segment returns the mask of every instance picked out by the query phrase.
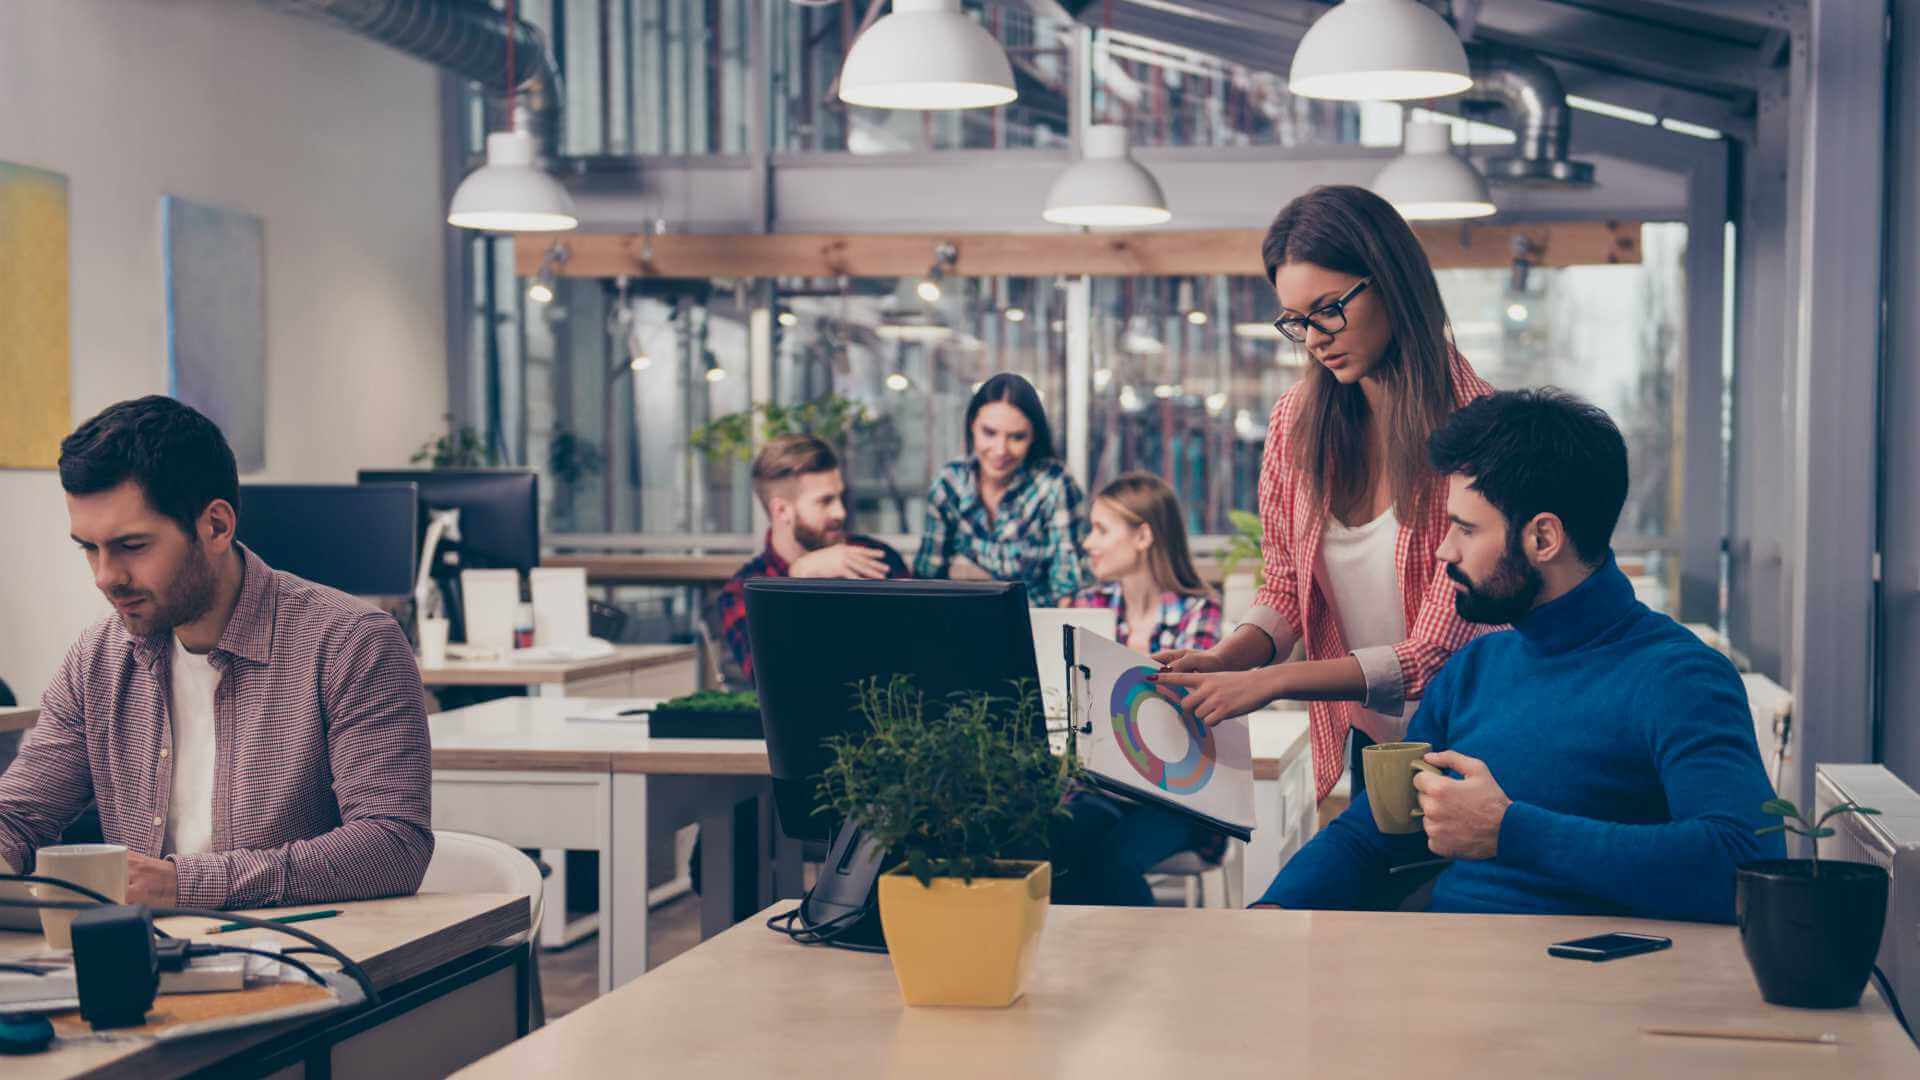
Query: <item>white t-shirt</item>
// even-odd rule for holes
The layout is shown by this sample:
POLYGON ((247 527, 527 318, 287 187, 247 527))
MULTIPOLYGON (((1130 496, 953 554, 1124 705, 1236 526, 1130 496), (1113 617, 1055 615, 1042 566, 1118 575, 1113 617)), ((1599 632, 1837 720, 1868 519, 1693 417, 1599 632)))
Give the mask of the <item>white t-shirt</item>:
POLYGON ((214 701, 220 675, 206 656, 189 652, 175 635, 171 671, 170 699, 173 767, 172 784, 163 854, 200 854, 212 850, 214 773, 216 750, 214 701))
MULTIPOLYGON (((1331 603, 1346 646, 1349 651, 1397 644, 1406 638, 1405 614, 1395 555, 1400 523, 1392 506, 1373 522, 1350 527, 1329 515, 1316 568, 1321 586, 1331 603)), ((1398 741, 1406 734, 1407 718, 1362 708, 1357 725, 1376 742, 1398 741)))

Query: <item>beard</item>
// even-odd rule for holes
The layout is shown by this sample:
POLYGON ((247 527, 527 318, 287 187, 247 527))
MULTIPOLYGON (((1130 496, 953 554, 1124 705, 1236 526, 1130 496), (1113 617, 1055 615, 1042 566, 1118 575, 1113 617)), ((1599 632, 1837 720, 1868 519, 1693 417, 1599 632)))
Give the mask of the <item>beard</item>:
POLYGON ((1517 546, 1511 544, 1485 583, 1475 583, 1455 565, 1446 566, 1447 577, 1467 588, 1455 596, 1456 612, 1467 622, 1485 625, 1508 625, 1516 622, 1530 612, 1544 587, 1544 580, 1539 570, 1530 564, 1517 546))
POLYGON ((172 631, 177 627, 197 620, 212 607, 216 589, 214 565, 195 538, 187 552, 179 572, 161 592, 150 592, 134 589, 117 589, 108 593, 109 599, 118 602, 139 599, 147 599, 145 609, 135 613, 117 611, 129 633, 137 637, 145 637, 172 631))
POLYGON ((803 549, 809 552, 818 551, 845 542, 848 533, 844 522, 817 530, 797 520, 793 527, 795 540, 803 549))

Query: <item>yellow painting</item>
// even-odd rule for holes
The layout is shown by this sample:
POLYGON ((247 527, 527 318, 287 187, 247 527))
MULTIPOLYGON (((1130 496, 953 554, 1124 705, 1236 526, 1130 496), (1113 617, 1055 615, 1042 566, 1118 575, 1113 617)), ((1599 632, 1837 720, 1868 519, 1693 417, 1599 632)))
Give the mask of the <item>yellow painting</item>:
POLYGON ((69 314, 69 214, 66 178, 61 174, 0 162, 0 469, 52 469, 57 463, 59 443, 71 427, 69 314))

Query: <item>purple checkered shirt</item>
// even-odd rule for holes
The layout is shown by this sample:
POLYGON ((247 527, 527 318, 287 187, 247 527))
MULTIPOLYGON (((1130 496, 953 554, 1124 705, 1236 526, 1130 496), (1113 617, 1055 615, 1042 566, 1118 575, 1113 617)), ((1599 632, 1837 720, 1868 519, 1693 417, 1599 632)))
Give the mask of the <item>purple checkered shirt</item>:
MULTIPOLYGON (((410 894, 417 889, 431 856, 431 756, 423 686, 414 657, 396 620, 364 602, 272 568, 242 546, 246 573, 236 607, 209 659, 221 676, 214 700, 216 738, 212 852, 175 857, 180 905, 245 908, 410 894)), ((35 848, 52 844, 92 798, 97 800, 105 840, 161 858, 173 777, 169 702, 172 632, 135 639, 116 615, 92 626, 72 648, 41 700, 41 714, 0 783, 0 856, 26 872, 35 848)))

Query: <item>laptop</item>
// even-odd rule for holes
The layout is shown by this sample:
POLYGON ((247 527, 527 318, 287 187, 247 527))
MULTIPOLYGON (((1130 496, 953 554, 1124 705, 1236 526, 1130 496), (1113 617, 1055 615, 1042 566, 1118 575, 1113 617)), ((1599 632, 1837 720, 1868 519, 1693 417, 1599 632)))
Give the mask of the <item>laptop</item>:
POLYGON ((1064 630, 1068 627, 1082 628, 1107 638, 1113 638, 1117 632, 1117 610, 1095 608, 1034 608, 1029 611, 1045 717, 1051 722, 1063 723, 1067 718, 1068 685, 1065 658, 1064 630))

